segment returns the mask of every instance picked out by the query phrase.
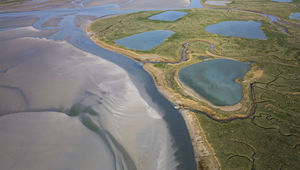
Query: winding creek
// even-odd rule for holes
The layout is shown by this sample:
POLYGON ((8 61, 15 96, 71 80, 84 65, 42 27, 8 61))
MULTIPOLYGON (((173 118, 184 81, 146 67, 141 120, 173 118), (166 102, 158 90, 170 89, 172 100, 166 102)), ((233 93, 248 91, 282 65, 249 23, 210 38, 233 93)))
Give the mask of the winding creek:
MULTIPOLYGON (((180 111, 174 109, 174 104, 167 100, 156 88, 152 78, 143 68, 141 63, 124 56, 99 47, 87 36, 85 30, 87 25, 95 18, 111 15, 115 15, 139 11, 130 9, 119 9, 120 6, 126 6, 134 1, 130 0, 121 4, 111 4, 93 7, 85 7, 85 1, 72 1, 78 8, 47 9, 38 11, 1 13, 0 20, 7 18, 13 20, 22 17, 36 18, 31 27, 15 26, 5 27, 5 22, 0 29, 0 39, 6 55, 16 56, 17 62, 7 59, 1 60, 0 90, 7 89, 12 91, 5 91, 8 95, 22 96, 15 102, 19 104, 17 109, 1 108, 0 121, 20 124, 13 129, 10 123, 1 123, 2 128, 12 133, 27 128, 47 130, 45 135, 53 136, 57 141, 62 143, 61 149, 66 149, 62 146, 73 148, 79 156, 75 159, 77 163, 71 160, 64 162, 59 160, 53 152, 51 158, 54 168, 64 168, 68 163, 75 167, 82 164, 82 168, 97 166, 98 158, 103 159, 100 165, 108 169, 158 169, 183 169, 188 170, 197 169, 190 137, 180 111), (86 106, 95 110, 99 115, 88 114, 86 109, 74 117, 66 116, 75 105, 86 106), (26 80, 21 74, 17 76, 16 72, 24 71, 24 75, 38 74, 43 82, 32 87, 27 84, 36 77, 30 76, 26 80), (30 98, 35 95, 31 88, 38 89, 47 83, 47 89, 41 89, 41 95, 50 96, 48 101, 42 101, 38 98, 30 98), (25 44, 23 48, 18 48, 18 53, 4 49, 14 42, 20 45, 25 44), (56 87, 57 93, 52 96, 49 92, 53 85, 69 80, 64 87, 56 87), (67 87, 74 91, 78 90, 78 97, 65 99, 68 93, 67 87), (52 18, 61 18, 56 26, 44 26, 52 18), (30 58, 34 64, 23 62, 23 58, 30 55, 36 56, 30 58), (45 68, 52 69, 51 74, 54 78, 47 81, 44 76, 50 74, 45 68), (74 141, 77 136, 83 141, 85 147, 74 141), (14 82, 11 84, 5 82, 8 75, 17 77, 7 82, 14 82), (59 134, 65 136, 65 141, 58 141, 59 134), (81 64, 86 68, 87 72, 75 66, 81 64), (53 122, 59 122, 58 129, 52 126, 53 122), (52 53, 61 54, 48 60, 52 53), (116 85, 115 79, 120 80, 121 85, 116 85), (75 129, 74 137, 68 132, 75 129), (60 62, 64 63, 67 69, 58 64, 60 62), (32 49, 32 46, 40 46, 40 49, 32 49), (22 123, 21 119, 27 116, 26 120, 22 123), (97 153, 98 148, 104 155, 97 153), (89 60, 82 59, 82 56, 91 59, 89 60), (24 63, 28 64, 26 68, 22 67, 24 63), (80 161, 86 161, 91 164, 86 164, 80 161), (56 94, 63 94, 57 98, 56 94), (94 158, 88 161, 89 156, 94 158), (61 101, 62 105, 55 103, 61 101), (84 87, 84 92, 79 91, 84 87), (128 96, 134 94, 133 98, 128 96), (141 105, 135 108, 134 105, 141 105), (66 114, 56 114, 61 112, 66 114), (101 156, 105 156, 104 160, 101 156)), ((193 40, 183 45, 181 60, 173 63, 179 63, 186 60, 186 53, 190 44, 197 40, 193 40)), ((3 165, 14 166, 18 169, 24 164, 14 162, 10 162, 3 159, 3 165)), ((203 7, 200 1, 192 0, 189 8, 199 8, 203 7)), ((0 133, 15 140, 19 140, 1 131, 0 133)), ((27 143, 34 143, 40 147, 36 139, 27 143)), ((213 52, 213 45, 207 42, 210 46, 210 51, 213 52)), ((38 169, 32 165, 26 169, 38 169)), ((42 162, 41 167, 48 164, 47 162, 42 162)), ((25 134, 32 135, 29 131, 24 131, 25 134)), ((0 141, 2 145, 8 141, 0 141)), ((7 153, 11 152, 7 146, 7 153)), ((44 130, 36 133, 44 133, 44 130)), ((8 103, 12 99, 7 99, 8 103)))

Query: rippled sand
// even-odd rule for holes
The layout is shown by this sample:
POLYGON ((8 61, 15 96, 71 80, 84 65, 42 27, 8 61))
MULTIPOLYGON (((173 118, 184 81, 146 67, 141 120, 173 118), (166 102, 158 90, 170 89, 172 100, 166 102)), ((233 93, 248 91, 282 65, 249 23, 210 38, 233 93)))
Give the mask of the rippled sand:
POLYGON ((107 148, 105 142, 92 132, 82 125, 80 121, 76 118, 69 117, 63 113, 53 112, 36 112, 32 113, 29 112, 25 113, 18 113, 0 117, 0 144, 1 148, 0 161, 0 168, 4 170, 15 169, 45 169, 90 169, 96 170, 100 167, 107 170, 114 169, 113 167, 108 166, 113 164, 112 154, 110 152, 107 148))
POLYGON ((175 169, 177 165, 174 155, 176 151, 172 146, 172 141, 167 126, 160 113, 150 106, 142 97, 126 72, 118 66, 98 57, 82 51, 74 47, 65 41, 59 41, 49 40, 41 37, 50 36, 51 32, 37 30, 31 27, 27 27, 0 32, 0 49, 1 53, 0 66, 0 120, 0 147, 5 149, 0 154, 0 169, 43 169, 47 168, 54 169, 94 169, 99 166, 104 169, 141 169, 145 170, 162 169, 175 169), (76 104, 98 113, 98 115, 93 114, 86 110, 80 110, 78 116, 70 117, 63 113, 58 113, 57 111, 68 113, 76 104))

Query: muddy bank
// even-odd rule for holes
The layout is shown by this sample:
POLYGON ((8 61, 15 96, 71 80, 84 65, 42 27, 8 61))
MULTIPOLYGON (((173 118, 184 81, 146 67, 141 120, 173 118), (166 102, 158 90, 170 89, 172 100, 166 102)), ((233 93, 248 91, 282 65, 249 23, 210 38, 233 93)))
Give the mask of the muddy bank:
POLYGON ((197 163, 198 169, 209 170, 216 170, 220 169, 220 165, 215 155, 215 153, 213 149, 210 145, 207 140, 204 132, 195 114, 195 113, 182 109, 181 111, 184 118, 186 122, 195 152, 195 158, 197 163))

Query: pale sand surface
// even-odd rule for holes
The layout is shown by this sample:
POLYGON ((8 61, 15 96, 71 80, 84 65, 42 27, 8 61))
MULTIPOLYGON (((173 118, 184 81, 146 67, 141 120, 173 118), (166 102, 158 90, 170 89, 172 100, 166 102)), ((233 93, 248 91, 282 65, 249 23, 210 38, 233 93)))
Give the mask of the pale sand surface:
MULTIPOLYGON (((47 37, 51 35, 57 31, 40 31, 30 26, 26 27, 17 28, 12 30, 2 31, 0 33, 0 43, 8 43, 3 41, 18 39, 16 38, 33 37, 47 37)), ((18 49, 15 50, 10 48, 6 48, 0 47, 2 49, 1 54, 3 54, 1 57, 1 61, 4 58, 10 57, 6 54, 9 52, 17 53, 18 49)), ((0 68, 2 67, 0 62, 0 68)), ((20 47, 22 47, 21 45, 20 47)))
POLYGON ((39 112, 29 113, 18 113, 0 117, 0 144, 1 148, 0 159, 0 169, 5 170, 13 170, 17 169, 30 170, 77 169, 96 170, 100 167, 106 170, 115 169, 111 166, 113 163, 113 156, 107 148, 105 142, 95 134, 82 125, 78 118, 69 117, 63 113, 53 112, 39 112))
MULTIPOLYGON (((118 66, 98 57, 79 50, 68 43, 64 41, 56 41, 32 37, 48 35, 48 32, 41 32, 31 27, 23 28, 0 32, 0 48, 2 57, 0 61, 0 67, 3 72, 0 76, 0 94, 2 103, 0 111, 3 118, 10 115, 6 114, 17 112, 61 110, 66 111, 74 105, 79 103, 84 106, 92 109, 99 113, 99 116, 89 116, 92 121, 97 125, 102 133, 110 134, 99 138, 107 141, 105 147, 112 148, 110 154, 114 155, 114 159, 107 161, 99 167, 113 167, 115 165, 121 167, 133 167, 125 159, 132 159, 137 169, 153 170, 154 169, 175 169, 178 164, 174 156, 176 149, 173 148, 173 142, 168 130, 166 122, 162 119, 163 115, 153 108, 144 100, 126 72, 118 66), (112 161, 114 165, 109 164, 112 161), (11 48, 14 46, 19 48, 11 48)), ((41 169, 41 167, 32 167, 27 161, 14 164, 15 169, 41 169), (23 167, 24 163, 29 167, 23 167)), ((0 165, 4 167, 11 167, 11 162, 16 161, 14 157, 6 157, 2 151, 0 157, 5 157, 5 162, 0 165)), ((57 161, 60 166, 60 160, 54 160, 41 157, 40 158, 44 164, 53 164, 57 161)), ((26 156, 25 160, 36 161, 36 155, 26 156)), ((19 140, 29 141, 30 135, 22 135, 19 140)), ((5 138, 8 141, 15 141, 14 134, 5 138)), ((31 127, 24 127, 24 130, 31 131, 31 127)), ((8 150, 13 149, 13 145, 8 145, 8 150)), ((37 120, 45 121, 43 116, 37 120)), ((80 154, 80 152, 74 151, 74 155, 80 154)), ((69 169, 73 169, 73 164, 71 164, 69 169)), ((62 124, 60 128, 65 128, 62 124)), ((47 152, 52 149, 48 148, 47 152)), ((18 115, 18 113, 12 115, 18 115)))
POLYGON ((75 7, 75 5, 72 5, 72 0, 38 0, 34 1, 28 0, 22 3, 10 5, 11 6, 1 7, 0 8, 0 12, 8 12, 27 11, 38 10, 47 9, 58 8, 71 7, 75 7))
POLYGON ((30 26, 35 22, 39 19, 38 18, 33 16, 22 16, 18 17, 13 17, 13 20, 12 17, 1 17, 0 20, 0 29, 14 27, 21 27, 30 26))

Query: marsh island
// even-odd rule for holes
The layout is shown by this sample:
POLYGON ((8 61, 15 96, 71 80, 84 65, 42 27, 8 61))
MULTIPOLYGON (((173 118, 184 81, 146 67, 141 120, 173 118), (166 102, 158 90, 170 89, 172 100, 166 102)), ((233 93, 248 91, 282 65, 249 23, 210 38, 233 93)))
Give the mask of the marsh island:
MULTIPOLYGON (((194 120, 186 119, 187 123, 192 125, 189 129, 192 137, 195 153, 200 152, 201 161, 196 159, 199 167, 208 167, 212 169, 217 167, 210 166, 214 158, 222 169, 243 169, 294 168, 299 167, 299 139, 300 132, 298 127, 299 121, 299 73, 300 69, 299 56, 300 49, 299 44, 299 27, 287 23, 283 26, 288 32, 281 28, 282 24, 274 23, 274 18, 249 10, 205 9, 178 10, 187 14, 174 21, 156 20, 148 19, 167 11, 153 11, 141 12, 105 18, 101 18, 90 25, 88 32, 91 37, 99 46, 128 56, 143 63, 143 67, 152 75, 159 90, 181 110, 184 117, 194 117, 194 120), (153 48, 145 50, 128 48, 115 43, 115 40, 155 30, 169 30, 175 32, 153 48), (201 130, 197 134, 203 137, 203 141, 207 140, 206 148, 211 148, 206 152, 197 150, 197 143, 192 128, 201 130), (217 63, 216 69, 208 63, 217 63), (232 63, 241 63, 236 66, 232 63), (217 28, 212 28, 215 24, 217 28), (195 119, 199 124, 195 123, 195 119)), ((288 16, 284 16, 288 22, 288 16)))

